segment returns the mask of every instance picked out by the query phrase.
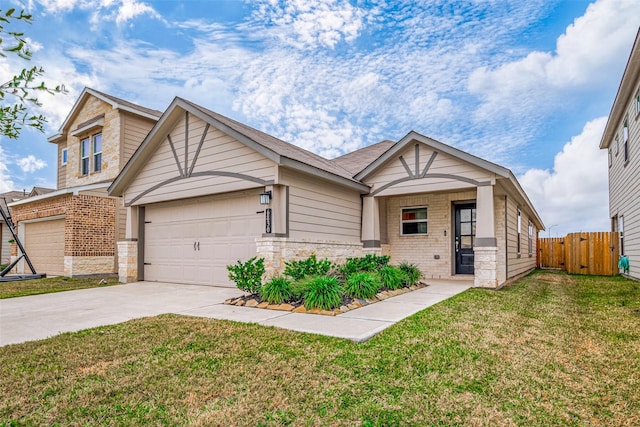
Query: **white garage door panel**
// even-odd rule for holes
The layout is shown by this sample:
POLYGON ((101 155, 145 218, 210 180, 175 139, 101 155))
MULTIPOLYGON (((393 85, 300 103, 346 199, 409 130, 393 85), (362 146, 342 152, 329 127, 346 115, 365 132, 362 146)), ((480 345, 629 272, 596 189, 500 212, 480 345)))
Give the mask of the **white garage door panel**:
MULTIPOLYGON (((58 219, 56 220, 42 221, 25 224, 24 239, 25 250, 35 268, 37 273, 45 273, 51 276, 64 275, 64 219, 58 219)), ((29 268, 25 261, 24 266, 24 272, 30 273, 29 268)))
POLYGON ((145 211, 145 280, 194 284, 236 286, 228 280, 227 265, 234 264, 239 260, 244 261, 256 255, 255 238, 261 236, 264 226, 264 215, 255 212, 263 210, 259 204, 259 191, 234 196, 214 197, 191 199, 187 201, 164 203, 146 206, 145 211))

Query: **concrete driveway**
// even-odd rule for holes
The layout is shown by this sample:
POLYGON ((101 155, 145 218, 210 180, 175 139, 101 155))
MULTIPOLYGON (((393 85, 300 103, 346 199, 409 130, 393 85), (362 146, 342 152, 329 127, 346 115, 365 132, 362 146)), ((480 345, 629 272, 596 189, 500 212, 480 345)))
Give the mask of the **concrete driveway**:
POLYGON ((47 338, 62 333, 124 322, 133 319, 170 313, 247 322, 350 339, 356 341, 364 341, 400 320, 423 309, 468 289, 471 283, 437 281, 429 283, 428 287, 404 294, 336 316, 305 314, 233 306, 222 304, 226 299, 242 295, 237 288, 229 288, 166 283, 144 282, 7 299, 0 299, 0 346, 47 338))

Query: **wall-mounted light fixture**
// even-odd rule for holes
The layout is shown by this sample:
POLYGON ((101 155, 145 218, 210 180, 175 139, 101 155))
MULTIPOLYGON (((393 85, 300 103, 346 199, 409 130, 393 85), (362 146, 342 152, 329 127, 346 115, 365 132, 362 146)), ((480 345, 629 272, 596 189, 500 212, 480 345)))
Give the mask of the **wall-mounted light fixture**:
POLYGON ((263 205, 268 205, 270 204, 271 196, 272 195, 271 191, 266 191, 260 194, 260 204, 263 205))

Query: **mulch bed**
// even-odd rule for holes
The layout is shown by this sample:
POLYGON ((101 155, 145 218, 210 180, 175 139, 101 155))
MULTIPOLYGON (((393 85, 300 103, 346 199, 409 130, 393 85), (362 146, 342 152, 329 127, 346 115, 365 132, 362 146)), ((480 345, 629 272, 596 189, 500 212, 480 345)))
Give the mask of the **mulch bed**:
POLYGON ((420 282, 410 287, 405 287, 395 290, 382 290, 372 298, 368 299, 362 299, 349 297, 345 296, 339 308, 329 311, 316 308, 308 310, 305 308, 303 300, 299 300, 281 304, 272 304, 262 300, 259 294, 248 294, 238 297, 227 299, 224 303, 228 305, 240 306, 293 312, 326 315, 333 316, 340 314, 387 299, 388 298, 406 293, 429 286, 425 282, 420 282))

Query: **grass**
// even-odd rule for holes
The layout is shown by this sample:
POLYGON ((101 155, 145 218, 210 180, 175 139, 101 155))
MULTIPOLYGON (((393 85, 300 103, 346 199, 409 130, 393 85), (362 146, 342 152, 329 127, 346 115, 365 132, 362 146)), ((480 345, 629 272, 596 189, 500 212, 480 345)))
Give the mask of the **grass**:
POLYGON ((620 278, 575 276, 554 272, 537 272, 500 291, 472 289, 404 320, 363 344, 249 324, 167 315, 61 335, 50 339, 0 348, 0 425, 320 425, 377 426, 410 425, 640 425, 640 283, 620 278))
POLYGON ((103 279, 106 281, 101 284, 101 278, 72 278, 61 276, 56 277, 19 281, 0 282, 0 299, 57 292, 72 290, 114 285, 119 284, 118 279, 114 278, 103 279))

